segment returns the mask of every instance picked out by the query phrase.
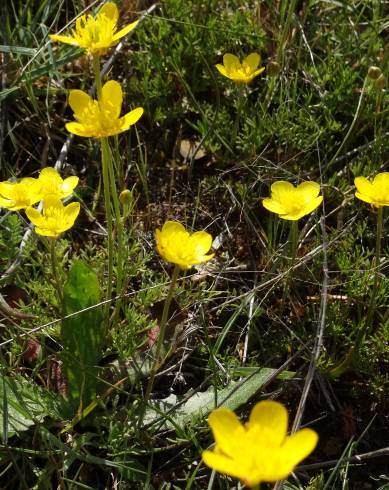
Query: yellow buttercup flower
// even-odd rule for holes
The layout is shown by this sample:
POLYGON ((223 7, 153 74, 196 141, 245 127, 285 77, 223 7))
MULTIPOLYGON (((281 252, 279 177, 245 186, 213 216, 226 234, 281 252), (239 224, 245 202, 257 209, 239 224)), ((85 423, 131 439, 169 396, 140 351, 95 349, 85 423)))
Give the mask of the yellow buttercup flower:
POLYGON ((216 443, 214 451, 205 450, 202 454, 202 459, 206 465, 217 471, 239 479, 246 485, 251 487, 264 482, 274 482, 285 478, 292 472, 296 465, 309 455, 317 445, 318 437, 317 433, 309 428, 305 428, 290 436, 287 435, 288 421, 288 414, 286 409, 282 404, 275 401, 261 401, 255 405, 246 424, 242 425, 234 412, 226 408, 219 408, 213 411, 208 418, 216 443))
POLYGON ((63 179, 55 169, 51 167, 46 167, 40 172, 38 180, 40 186, 41 199, 43 199, 49 195, 54 195, 61 199, 63 199, 71 195, 78 183, 79 179, 77 176, 71 176, 67 178, 63 179))
POLYGON ((370 181, 364 177, 359 177, 355 178, 354 182, 357 189, 355 196, 359 199, 366 202, 371 204, 375 207, 380 208, 378 207, 389 206, 389 172, 383 172, 376 175, 372 181, 370 181))
POLYGON ((76 202, 73 202, 65 206, 61 200, 56 196, 52 195, 46 197, 43 201, 42 215, 37 209, 30 207, 26 209, 26 214, 29 219, 35 226, 35 232, 38 234, 43 236, 56 237, 73 226, 76 219, 80 211, 80 203, 76 202))
POLYGON ((71 90, 69 97, 69 104, 73 110, 75 118, 78 122, 70 122, 65 125, 68 131, 82 137, 94 137, 98 138, 110 136, 126 131, 129 127, 137 122, 143 113, 143 108, 139 107, 120 117, 123 96, 121 86, 118 82, 112 80, 105 83, 102 89, 101 100, 93 100, 86 92, 79 90, 71 90))
POLYGON ((0 207, 6 208, 12 211, 15 211, 26 208, 40 201, 40 184, 36 178, 24 178, 19 182, 0 182, 0 207))
POLYGON ((194 265, 203 263, 213 258, 213 253, 207 255, 212 245, 212 236, 208 233, 204 231, 200 231, 190 234, 181 223, 173 221, 166 221, 161 230, 157 229, 155 233, 155 237, 157 244, 157 250, 163 259, 167 261, 178 265, 183 271, 194 265))
POLYGON ((119 15, 118 9, 115 3, 111 2, 107 2, 101 8, 94 18, 91 14, 80 16, 76 21, 76 26, 71 32, 71 36, 57 35, 49 35, 53 41, 58 41, 85 49, 88 54, 95 56, 104 55, 110 47, 115 46, 119 41, 123 37, 136 27, 138 21, 133 22, 117 32, 117 23, 119 15))
POLYGON ((271 184, 271 197, 263 199, 263 206, 268 210, 279 215, 280 218, 288 220, 297 220, 310 213, 320 205, 324 196, 319 196, 320 190, 320 185, 312 181, 304 182, 295 187, 290 182, 284 181, 279 181, 271 184))
POLYGON ((215 65, 219 72, 226 77, 236 82, 247 83, 251 82, 255 77, 264 71, 264 67, 257 68, 260 65, 261 59, 260 55, 256 53, 252 53, 245 57, 241 63, 238 57, 232 54, 228 53, 223 56, 223 65, 219 64, 215 65))

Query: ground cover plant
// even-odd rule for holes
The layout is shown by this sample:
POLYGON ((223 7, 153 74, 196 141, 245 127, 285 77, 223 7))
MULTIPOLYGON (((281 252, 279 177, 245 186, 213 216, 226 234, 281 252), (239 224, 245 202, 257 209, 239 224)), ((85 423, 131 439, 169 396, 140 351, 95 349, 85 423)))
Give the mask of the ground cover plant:
POLYGON ((381 1, 189 0, 95 2, 60 0, 3 2, 0 49, 2 58, 0 141, 0 281, 0 487, 6 489, 217 489, 256 488, 328 490, 329 489, 389 489, 388 385, 389 346, 388 213, 389 200, 388 63, 388 5, 381 1))

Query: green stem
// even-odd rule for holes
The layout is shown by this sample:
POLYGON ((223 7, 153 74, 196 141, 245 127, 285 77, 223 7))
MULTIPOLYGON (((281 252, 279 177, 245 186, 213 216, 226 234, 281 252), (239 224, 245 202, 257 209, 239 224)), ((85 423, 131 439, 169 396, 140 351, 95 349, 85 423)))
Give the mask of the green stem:
MULTIPOLYGON (((161 353, 165 337, 165 333, 167 324, 170 306, 171 302, 173 298, 176 285, 180 269, 178 265, 175 265, 170 284, 167 297, 166 298, 163 310, 158 337, 155 353, 154 361, 151 370, 149 380, 148 382, 144 399, 144 406, 146 407, 150 397, 152 390, 156 374, 160 365, 161 359, 161 353)), ((143 420, 143 415, 140 418, 140 425, 143 420)))
MULTIPOLYGON (((108 241, 108 267, 107 290, 107 299, 110 299, 112 295, 113 269, 113 256, 114 252, 113 241, 113 228, 111 208, 109 168, 111 164, 110 152, 107 138, 101 138, 102 174, 103 172, 103 187, 107 225, 108 241)), ((109 307, 109 302, 106 306, 106 315, 108 315, 109 307)))
POLYGON ((93 56, 93 67, 95 78, 96 91, 98 100, 100 100, 102 95, 102 85, 101 81, 100 62, 100 58, 97 54, 97 56, 93 56))
MULTIPOLYGON (((123 281, 123 255, 124 250, 123 231, 123 223, 121 217, 120 206, 115 179, 115 175, 112 158, 108 142, 107 142, 109 157, 109 162, 108 166, 110 187, 110 192, 114 210, 117 235, 117 241, 118 245, 116 267, 116 292, 120 297, 123 281)), ((115 306, 115 318, 120 308, 120 301, 119 299, 115 306)))
POLYGON ((63 297, 62 284, 60 278, 57 266, 57 260, 55 246, 56 239, 54 238, 50 238, 50 254, 51 264, 54 280, 55 285, 58 297, 59 304, 60 304, 62 308, 63 297))
POLYGON ((283 291, 282 299, 281 304, 281 314, 282 314, 284 307, 289 286, 290 280, 292 274, 293 268, 297 254, 298 240, 298 220, 292 220, 290 228, 290 251, 289 266, 289 270, 287 274, 283 291))
POLYGON ((245 99, 244 95, 245 87, 242 83, 238 83, 237 86, 237 107, 235 119, 233 129, 231 140, 231 148, 234 152, 235 146, 235 144, 239 130, 239 125, 244 104, 245 99))

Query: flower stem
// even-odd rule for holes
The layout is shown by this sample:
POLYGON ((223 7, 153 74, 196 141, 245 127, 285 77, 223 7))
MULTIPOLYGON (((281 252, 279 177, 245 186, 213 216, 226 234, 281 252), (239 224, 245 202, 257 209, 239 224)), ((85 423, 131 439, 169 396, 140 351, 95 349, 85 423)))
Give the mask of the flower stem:
MULTIPOLYGON (((111 210, 110 183, 109 168, 111 161, 109 146, 107 138, 101 138, 102 174, 103 172, 103 187, 107 225, 108 241, 108 266, 107 289, 107 299, 110 299, 112 295, 113 269, 113 227, 111 210)), ((109 302, 106 306, 106 313, 108 316, 109 306, 109 302)))
POLYGON ((94 56, 93 57, 93 67, 95 78, 96 91, 98 100, 100 100, 102 95, 102 85, 101 81, 100 62, 100 58, 98 55, 94 56))
POLYGON ((290 240, 289 238, 290 246, 289 270, 287 274, 284 286, 281 304, 281 314, 283 312, 290 281, 297 253, 298 241, 298 220, 292 220, 290 228, 290 240))
POLYGON ((245 88, 243 84, 239 83, 238 85, 237 83, 237 107, 235 119, 233 129, 231 140, 231 149, 234 150, 235 144, 239 130, 239 125, 241 117, 242 110, 244 105, 245 98, 244 97, 244 88, 245 88))
MULTIPOLYGON (((170 284, 168 292, 164 305, 160 326, 153 365, 152 366, 148 382, 144 399, 144 406, 146 407, 150 397, 152 390, 156 374, 160 365, 161 361, 161 353, 165 336, 165 334, 171 302, 173 298, 176 285, 180 269, 178 265, 175 265, 170 284)), ((143 420, 143 415, 140 418, 140 425, 143 420)))
POLYGON ((55 245, 56 240, 55 238, 51 238, 50 240, 49 238, 50 244, 50 254, 51 264, 54 280, 56 291, 57 291, 58 301, 62 309, 63 296, 62 285, 59 274, 57 266, 57 258, 56 254, 55 245))

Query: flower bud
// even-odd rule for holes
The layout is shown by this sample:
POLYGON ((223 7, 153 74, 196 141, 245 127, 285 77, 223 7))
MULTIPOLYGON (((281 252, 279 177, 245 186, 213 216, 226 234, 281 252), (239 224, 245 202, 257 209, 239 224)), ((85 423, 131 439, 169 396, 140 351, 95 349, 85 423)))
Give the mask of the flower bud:
POLYGON ((377 80, 382 74, 381 70, 379 67, 375 66, 370 66, 368 70, 368 77, 373 80, 377 80))
POLYGON ((123 207, 124 206, 130 206, 133 200, 133 195, 131 191, 127 189, 126 189, 122 191, 119 196, 119 200, 123 207))
POLYGON ((375 84, 376 88, 381 90, 384 89, 387 83, 386 77, 382 74, 376 79, 375 84))

